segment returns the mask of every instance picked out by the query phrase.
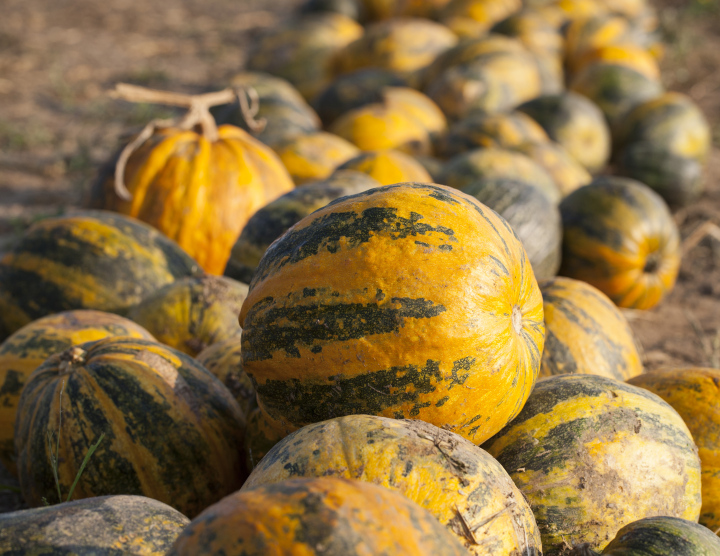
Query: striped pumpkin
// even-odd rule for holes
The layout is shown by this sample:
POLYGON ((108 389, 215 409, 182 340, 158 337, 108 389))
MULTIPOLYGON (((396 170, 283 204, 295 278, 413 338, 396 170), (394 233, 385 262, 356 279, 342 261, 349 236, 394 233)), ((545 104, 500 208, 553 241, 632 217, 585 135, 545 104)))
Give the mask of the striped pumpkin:
POLYGON ((241 357, 241 344, 236 337, 231 337, 223 341, 217 342, 209 346, 196 356, 196 361, 217 377, 228 389, 232 393, 239 405, 243 415, 247 415, 255 401, 255 391, 251 380, 243 369, 241 357))
POLYGON ((237 492, 209 508, 190 523, 177 539, 167 556, 182 556, 238 554, 245 556, 286 555, 321 556, 360 556, 369 555, 398 556, 464 556, 468 552, 430 513, 396 492, 368 483, 332 477, 300 478, 237 492))
POLYGON ((653 556, 657 555, 688 556, 711 556, 720 554, 720 540, 714 532, 692 521, 666 516, 644 518, 630 523, 621 529, 615 537, 602 553, 605 556, 627 556, 635 554, 653 556))
POLYGON ((29 555, 42 554, 76 554, 80 555, 101 554, 135 554, 145 556, 164 556, 180 533, 189 523, 188 518, 172 508, 158 501, 146 497, 117 495, 91 498, 44 507, 0 514, 0 553, 29 555))
POLYGON ((128 314, 128 317, 150 331, 158 341, 194 357, 207 347, 233 337, 239 338, 241 331, 237 321, 237 316, 248 292, 248 285, 229 278, 220 276, 204 275, 204 276, 184 278, 162 288, 148 297, 128 314))
POLYGON ((668 369, 640 375, 628 381, 632 385, 644 388, 658 395, 673 407, 685 421, 699 449, 699 454, 702 466, 702 507, 699 522, 715 532, 720 526, 720 392, 720 369, 689 368, 687 369, 668 369))
POLYGON ((293 433, 274 446, 255 468, 241 490, 247 490, 262 485, 273 484, 296 477, 341 477, 369 482, 399 492, 431 513, 475 556, 541 554, 540 536, 531 510, 503 468, 483 450, 460 436, 421 421, 392 419, 365 415, 352 415, 309 425, 293 433))
POLYGON ((134 219, 104 211, 89 211, 76 215, 42 220, 26 231, 0 261, 0 341, 31 321, 50 314, 75 309, 91 309, 123 314, 155 290, 182 277, 200 274, 201 270, 195 262, 172 241, 156 230, 134 219))
POLYGON ((190 517, 239 488, 244 479, 240 456, 245 420, 230 392, 210 373, 182 352, 151 341, 127 338, 107 338, 93 343, 87 343, 51 357, 32 374, 22 392, 18 408, 15 436, 20 484, 25 501, 31 506, 40 506, 43 499, 56 499, 57 491, 51 466, 47 431, 53 431, 59 447, 57 471, 61 492, 67 493, 91 444, 105 434, 105 438, 94 453, 74 491, 74 497, 81 498, 112 494, 138 494, 164 502, 190 517))
POLYGON ((631 329, 626 319, 609 298, 596 288, 584 282, 564 277, 557 277, 539 284, 543 296, 546 333, 540 376, 544 377, 561 374, 592 374, 623 381, 643 373, 641 357, 631 329))
POLYGON ((226 275, 246 283, 250 282, 260 260, 269 246, 293 225, 316 210, 320 209, 333 200, 343 196, 355 194, 380 185, 376 180, 360 172, 348 170, 338 170, 325 180, 310 183, 289 192, 257 211, 250 219, 233 247, 232 251, 225 270, 226 275))
POLYGON ((563 146, 552 141, 537 143, 525 143, 516 147, 516 150, 528 156, 546 170, 553 179, 563 197, 582 186, 589 184, 592 180, 591 174, 565 150, 563 146))
POLYGON ((406 183, 377 188, 333 202, 299 222, 269 248, 260 263, 240 315, 245 369, 255 382, 260 405, 273 419, 284 419, 296 427, 338 416, 361 413, 400 418, 414 417, 446 428, 478 443, 489 437, 518 413, 533 386, 540 361, 544 337, 541 296, 524 249, 508 224, 490 209, 454 189, 438 185, 406 183))
POLYGON ((0 461, 13 475, 17 474, 14 446, 14 431, 16 412, 22 389, 31 373, 52 355, 63 352, 75 345, 112 336, 125 336, 150 340, 154 340, 153 336, 146 330, 132 321, 111 313, 87 310, 74 310, 50 315, 36 320, 17 331, 0 344, 0 461))
POLYGON ((421 163, 408 154, 395 150, 385 150, 381 151, 366 151, 341 165, 337 170, 353 170, 363 172, 375 180, 381 185, 389 185, 404 182, 419 182, 430 183, 434 180, 421 163))
POLYGON ((680 260, 678 229, 667 206, 659 195, 640 182, 626 178, 608 176, 595 179, 592 183, 577 190, 562 200, 560 207, 564 230, 561 275, 585 281, 602 291, 620 307, 646 309, 654 307, 674 285, 678 272, 680 260))
POLYGON ((124 173, 124 182, 133 198, 128 201, 121 199, 115 191, 115 179, 99 179, 95 187, 94 202, 95 207, 114 211, 137 218, 153 226, 175 241, 209 273, 221 275, 233 244, 247 220, 258 208, 295 187, 293 181, 277 155, 268 147, 241 129, 230 125, 217 127, 217 139, 213 140, 196 131, 171 128, 156 130, 129 158, 124 173))
POLYGON ((297 135, 275 148, 276 152, 296 185, 302 185, 309 182, 326 178, 339 166, 345 162, 360 154, 360 149, 342 137, 322 130, 308 134, 297 135))
POLYGON ((542 536, 543 554, 553 556, 564 553, 566 543, 573 545, 587 543, 595 550, 602 550, 622 526, 634 520, 656 515, 667 515, 697 521, 701 508, 700 461, 690 431, 677 413, 659 397, 643 389, 600 376, 588 375, 561 375, 540 380, 518 417, 482 446, 503 465, 530 503, 542 536))

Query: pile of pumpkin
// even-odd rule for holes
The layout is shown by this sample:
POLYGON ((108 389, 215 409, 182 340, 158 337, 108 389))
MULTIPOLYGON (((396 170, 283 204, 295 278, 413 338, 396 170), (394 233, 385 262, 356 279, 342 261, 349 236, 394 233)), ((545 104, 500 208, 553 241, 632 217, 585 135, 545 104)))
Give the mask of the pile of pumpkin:
POLYGON ((668 369, 644 373, 638 347, 619 307, 650 309, 674 286, 679 264, 679 235, 669 210, 697 199, 711 132, 690 98, 662 91, 654 12, 645 2, 470 0, 311 0, 287 24, 265 33, 229 90, 194 97, 118 86, 121 99, 188 106, 188 115, 175 125, 153 121, 120 152, 96 182, 92 210, 41 221, 25 232, 0 261, 0 460, 17 478, 29 509, 0 516, 0 551, 68 550, 80 554, 99 550, 147 554, 589 554, 720 554, 720 370, 668 369))

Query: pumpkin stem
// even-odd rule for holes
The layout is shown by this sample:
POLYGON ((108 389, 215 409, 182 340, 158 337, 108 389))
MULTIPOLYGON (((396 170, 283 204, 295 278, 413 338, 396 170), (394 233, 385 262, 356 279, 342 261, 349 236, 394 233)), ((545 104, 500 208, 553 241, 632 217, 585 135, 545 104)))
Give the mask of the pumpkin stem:
POLYGON ((114 187, 116 195, 126 202, 132 201, 132 195, 125 185, 124 178, 125 169, 130 156, 159 129, 174 127, 185 130, 189 130, 199 126, 204 137, 211 142, 217 141, 219 136, 216 122, 209 109, 214 106, 238 102, 242 115, 251 131, 256 132, 262 130, 266 123, 264 119, 258 120, 254 119, 259 109, 259 97, 255 89, 241 87, 197 95, 192 95, 156 90, 124 83, 118 83, 114 90, 110 92, 110 97, 136 103, 147 103, 186 107, 188 111, 179 122, 173 119, 156 119, 149 122, 134 139, 123 148, 117 161, 114 176, 114 187))

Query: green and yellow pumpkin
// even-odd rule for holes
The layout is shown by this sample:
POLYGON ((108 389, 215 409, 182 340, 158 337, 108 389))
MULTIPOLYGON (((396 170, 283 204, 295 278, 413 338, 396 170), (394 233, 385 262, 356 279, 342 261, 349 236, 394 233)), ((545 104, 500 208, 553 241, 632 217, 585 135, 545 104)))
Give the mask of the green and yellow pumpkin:
POLYGON ((628 524, 620 530, 607 547, 603 550, 602 555, 607 556, 654 555, 693 556, 711 556, 720 553, 720 540, 716 533, 690 520, 667 516, 645 518, 628 524))
POLYGON ((32 555, 41 554, 128 554, 144 556, 164 556, 182 531, 189 523, 189 519, 176 510, 156 500, 140 496, 115 495, 90 498, 43 507, 0 514, 0 553, 32 555))
POLYGON ((522 0, 450 0, 439 16, 441 21, 461 37, 465 39, 482 37, 486 35, 493 25, 521 9, 522 5, 522 0))
POLYGON ((546 333, 540 376, 545 377, 562 374, 592 374, 623 381, 643 373, 641 357, 631 329, 626 319, 609 298, 596 288, 582 281, 564 277, 557 277, 539 284, 543 295, 546 333))
POLYGON ((339 13, 324 12, 307 14, 289 20, 265 31, 256 41, 248 56, 247 66, 250 70, 266 72, 285 79, 295 86, 306 100, 311 101, 331 82, 335 74, 336 58, 348 44, 363 36, 363 27, 351 18, 339 13))
POLYGON ((382 185, 389 185, 404 182, 413 182, 430 183, 434 180, 421 163, 411 156, 403 152, 395 150, 385 150, 381 151, 367 151, 341 165, 338 170, 342 171, 349 170, 358 171, 368 175, 382 185))
POLYGON ((720 396, 718 388, 720 384, 720 369, 688 368, 685 369, 665 369, 639 375, 628 381, 632 385, 647 389, 662 398, 678 412, 688 427, 698 448, 702 469, 702 507, 699 522, 715 532, 720 526, 720 396))
POLYGON ((487 148, 471 150, 453 157, 445 164, 439 177, 440 183, 463 190, 469 184, 480 179, 507 179, 523 181, 536 187, 552 202, 559 202, 561 195, 557 185, 552 177, 543 167, 526 155, 507 149, 487 148))
POLYGON ((338 170, 325 180, 309 183, 302 187, 291 191, 265 206, 253 215, 236 242, 225 270, 226 275, 246 283, 250 282, 260 260, 269 246, 292 226, 303 218, 326 205, 337 198, 358 193, 382 185, 365 173, 351 170, 338 170))
POLYGON ((194 357, 207 347, 230 338, 239 337, 242 332, 237 322, 237 316, 248 291, 248 285, 223 276, 206 275, 182 279, 162 288, 146 298, 128 314, 128 317, 150 331, 158 341, 194 357))
POLYGON ((379 20, 403 17, 420 17, 432 19, 436 19, 440 11, 450 0, 361 0, 369 14, 369 18, 373 20, 379 20))
POLYGON ((589 173, 597 173, 605 167, 610 158, 611 148, 611 139, 610 130, 602 112, 592 101, 581 95, 570 91, 555 95, 544 95, 518 106, 519 111, 528 115, 540 125, 551 139, 563 146, 589 173))
POLYGON ((243 370, 241 355, 241 344, 234 336, 225 340, 212 344, 198 354, 194 359, 218 378, 234 396, 240 407, 242 414, 246 416, 255 405, 255 391, 251 379, 243 370))
POLYGON ((697 521, 701 506, 700 461, 690 431, 676 411, 659 397, 641 388, 600 376, 569 374, 540 379, 521 413, 501 431, 482 446, 500 462, 529 502, 541 533, 544 555, 551 556, 565 554, 565 546, 587 543, 593 550, 602 550, 619 530, 629 522, 646 517, 664 515, 697 521))
POLYGON ((124 314, 149 294, 179 278, 201 274, 201 268, 178 245, 156 230, 132 218, 105 211, 89 211, 69 216, 44 219, 26 230, 0 260, 0 341, 31 321, 50 314, 75 309, 89 309, 124 314))
POLYGON ((352 415, 305 426, 276 444, 254 469, 241 490, 249 490, 261 485, 275 484, 296 477, 340 477, 368 482, 399 492, 431 513, 474 555, 520 554, 540 554, 542 549, 539 533, 531 510, 501 465, 483 450, 460 436, 424 422, 415 420, 400 420, 364 415, 352 415))
POLYGON ((245 425, 245 419, 232 395, 218 379, 188 356, 167 346, 147 340, 111 337, 77 346, 47 359, 27 380, 18 405, 15 435, 18 474, 24 499, 32 508, 57 497, 56 479, 61 493, 67 493, 91 445, 103 438, 76 486, 74 496, 79 499, 112 494, 144 495, 163 502, 191 517, 240 487, 244 480, 241 450, 245 425), (56 451, 57 480, 51 462, 50 448, 56 451), (48 443, 48 430, 57 441, 48 443))
POLYGON ((0 461, 13 475, 17 475, 14 446, 14 429, 16 417, 16 411, 22 388, 33 371, 52 355, 63 352, 75 345, 112 336, 125 336, 150 340, 156 339, 148 331, 130 320, 111 313, 88 310, 73 310, 49 315, 38 319, 26 325, 8 337, 4 342, 0 343, 0 461))
POLYGON ((407 183, 377 188, 335 201, 302 220, 271 245, 261 260, 240 315, 245 371, 254 379, 260 408, 276 420, 283 419, 296 427, 342 415, 363 413, 398 418, 418 418, 448 429, 478 443, 493 434, 520 410, 533 385, 543 347, 542 302, 527 255, 511 228, 501 217, 469 196, 440 185, 407 183))
POLYGON ((577 190, 564 198, 560 207, 564 227, 562 265, 559 274, 590 283, 608 296, 618 307, 648 309, 656 305, 673 286, 677 277, 680 261, 679 232, 667 206, 659 195, 641 183, 627 178, 608 176, 595 179, 592 183, 577 190))
POLYGON ((537 142, 530 142, 514 147, 514 149, 526 155, 539 164, 553 179, 563 197, 582 186, 589 184, 592 180, 591 174, 565 150, 563 146, 553 141, 537 142))
POLYGON ((587 51, 579 57, 575 63, 575 73, 579 73, 584 68, 594 63, 602 63, 619 65, 630 68, 650 79, 656 81, 660 81, 660 69, 656 58, 646 49, 642 46, 630 43, 621 43, 601 46, 587 51))
POLYGON ((532 7, 528 7, 511 15, 494 25, 491 30, 492 33, 498 33, 519 39, 528 50, 541 54, 562 56, 564 45, 564 39, 561 33, 540 13, 532 7))
POLYGON ((468 553, 463 546, 432 514, 398 493, 370 483, 333 477, 299 478, 237 492, 208 508, 188 525, 175 542, 167 556, 181 556, 239 554, 246 556, 285 555, 322 556, 359 556, 381 554, 385 556, 464 556, 468 553))
POLYGON ((208 128, 200 132, 171 127, 158 129, 131 154, 123 173, 124 182, 132 198, 124 201, 115 191, 115 179, 99 179, 95 187, 94 206, 137 218, 153 226, 175 241, 210 274, 222 274, 232 246, 249 217, 262 206, 294 187, 294 183, 281 161, 271 149, 241 129, 230 125, 223 125, 216 129, 216 138, 208 128))
POLYGON ((323 131, 317 131, 310 134, 298 135, 276 147, 275 150, 297 187, 311 181, 321 180, 328 177, 339 166, 348 160, 360 154, 360 149, 346 139, 335 134, 323 131))

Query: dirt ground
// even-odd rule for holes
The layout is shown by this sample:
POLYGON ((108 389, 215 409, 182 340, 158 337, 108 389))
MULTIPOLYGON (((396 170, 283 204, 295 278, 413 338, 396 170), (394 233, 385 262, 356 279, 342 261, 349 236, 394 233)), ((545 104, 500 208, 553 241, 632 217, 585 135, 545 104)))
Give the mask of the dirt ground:
MULTIPOLYGON (((181 92, 201 92, 225 88, 230 77, 243 67, 246 51, 255 34, 283 19, 300 0, 170 0, 160 1, 116 0, 109 2, 94 0, 5 0, 0 21, 0 250, 34 220, 82 206, 98 168, 120 144, 121 138, 153 118, 173 115, 172 109, 130 104, 110 99, 105 93, 120 81, 181 92)), ((706 222, 720 223, 720 0, 663 0, 657 3, 668 46, 662 69, 666 88, 688 93, 702 108, 713 126, 714 146, 706 177, 706 192, 698 202, 676 215, 684 239, 706 222)), ((685 254, 676 288, 656 309, 644 312, 626 312, 643 349, 646 366, 652 368, 667 365, 720 366, 720 233, 717 240, 707 237, 685 254)), ((0 512, 20 508, 20 495, 0 489, 0 512)), ((0 467, 0 485, 18 486, 0 467)))

